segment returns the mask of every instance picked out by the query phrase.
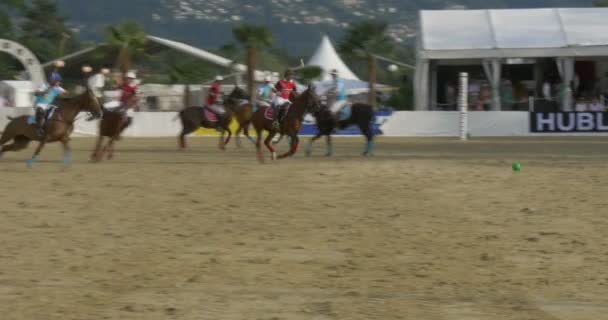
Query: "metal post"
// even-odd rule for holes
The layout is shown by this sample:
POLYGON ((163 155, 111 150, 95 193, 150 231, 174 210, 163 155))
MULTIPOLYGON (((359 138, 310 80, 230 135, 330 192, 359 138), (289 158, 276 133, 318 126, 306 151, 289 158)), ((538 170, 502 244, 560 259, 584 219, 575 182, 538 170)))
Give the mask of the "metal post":
POLYGON ((460 88, 459 92, 460 126, 460 140, 464 141, 468 140, 468 73, 460 73, 460 88))

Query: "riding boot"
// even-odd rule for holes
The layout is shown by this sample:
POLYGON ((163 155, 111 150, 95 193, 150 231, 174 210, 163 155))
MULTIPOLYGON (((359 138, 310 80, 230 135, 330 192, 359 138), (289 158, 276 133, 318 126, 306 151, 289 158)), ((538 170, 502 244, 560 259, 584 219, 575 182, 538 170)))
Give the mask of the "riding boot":
POLYGON ((281 108, 275 108, 273 124, 273 129, 278 130, 280 129, 280 122, 282 115, 281 108))
POLYGON ((44 138, 45 134, 44 126, 46 113, 43 109, 39 108, 38 108, 35 115, 36 121, 36 127, 38 135, 42 138, 44 138))

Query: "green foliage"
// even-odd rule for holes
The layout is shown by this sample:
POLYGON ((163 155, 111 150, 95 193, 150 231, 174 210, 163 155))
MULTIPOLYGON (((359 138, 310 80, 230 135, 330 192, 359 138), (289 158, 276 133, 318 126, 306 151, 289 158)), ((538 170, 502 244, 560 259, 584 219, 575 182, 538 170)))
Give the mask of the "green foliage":
POLYGON ((236 40, 244 46, 250 48, 258 48, 271 47, 273 43, 273 37, 271 31, 267 27, 260 25, 247 24, 243 24, 233 29, 233 34, 236 40))
POLYGON ((323 71, 320 67, 314 66, 308 66, 306 67, 300 68, 296 70, 296 77, 302 81, 306 84, 308 84, 318 79, 319 79, 323 72, 323 71))
POLYGON ((73 51, 78 48, 78 41, 66 25, 66 18, 60 15, 56 2, 51 0, 33 0, 23 11, 23 20, 20 26, 20 36, 18 40, 32 51, 35 52, 41 61, 48 61, 56 58, 64 53, 73 51))
POLYGON ((595 0, 593 4, 594 4, 595 7, 608 7, 608 0, 595 0))
POLYGON ((131 68, 132 59, 139 57, 144 54, 145 46, 147 42, 147 35, 142 26, 135 22, 131 21, 128 21, 115 26, 108 26, 105 30, 105 38, 108 45, 116 50, 117 54, 116 67, 120 69, 122 72, 126 72, 131 68))
POLYGON ((392 40, 387 33, 388 24, 386 22, 378 21, 362 21, 351 25, 339 46, 339 50, 342 54, 349 55, 358 55, 371 53, 372 54, 379 54, 386 55, 391 53, 394 48, 392 40))

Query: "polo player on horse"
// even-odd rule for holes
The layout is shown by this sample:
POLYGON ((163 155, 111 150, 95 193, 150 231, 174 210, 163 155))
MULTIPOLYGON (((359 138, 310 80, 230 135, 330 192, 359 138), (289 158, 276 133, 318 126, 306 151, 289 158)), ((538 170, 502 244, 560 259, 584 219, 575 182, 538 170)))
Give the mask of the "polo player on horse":
POLYGON ((293 70, 287 70, 284 74, 284 78, 278 81, 275 88, 278 93, 278 98, 273 106, 273 116, 274 114, 273 128, 278 129, 280 126, 280 122, 283 116, 284 106, 291 103, 292 99, 298 94, 297 89, 296 83, 293 79, 293 70))
POLYGON ((338 122, 340 117, 340 113, 344 107, 348 104, 347 96, 344 81, 339 78, 339 74, 337 70, 333 69, 330 73, 332 77, 333 82, 331 87, 328 92, 329 97, 332 102, 329 106, 329 109, 332 115, 335 122, 338 122))
POLYGON ((63 95, 68 92, 61 86, 62 76, 55 70, 50 76, 49 81, 50 85, 44 83, 35 93, 36 98, 34 104, 35 118, 38 134, 44 138, 46 134, 44 128, 47 112, 54 107, 53 104, 57 96, 63 95))
POLYGON ((132 122, 132 118, 128 113, 130 109, 135 109, 139 101, 138 92, 139 88, 136 82, 136 74, 131 71, 126 74, 124 83, 119 87, 120 93, 120 103, 119 110, 127 115, 126 121, 123 125, 124 128, 128 127, 132 122))
POLYGON ((226 111, 223 106, 221 86, 224 77, 217 75, 214 81, 211 85, 208 91, 206 102, 208 108, 216 114, 220 118, 220 122, 222 122, 226 115, 226 111))

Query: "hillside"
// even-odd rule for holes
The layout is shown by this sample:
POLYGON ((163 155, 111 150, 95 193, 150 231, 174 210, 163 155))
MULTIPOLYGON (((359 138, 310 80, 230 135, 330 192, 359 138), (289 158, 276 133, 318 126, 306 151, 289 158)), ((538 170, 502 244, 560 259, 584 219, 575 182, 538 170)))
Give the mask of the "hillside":
POLYGON ((575 1, 577 6, 588 6, 593 0, 396 0, 258 0, 254 1, 242 0, 106 0, 102 1, 58 0, 63 12, 70 17, 71 24, 80 31, 85 39, 99 39, 99 32, 106 24, 128 19, 136 20, 145 25, 149 33, 192 43, 202 47, 216 47, 232 41, 231 29, 235 25, 244 21, 266 24, 271 27, 277 38, 277 46, 286 49, 293 54, 307 54, 314 48, 322 32, 337 37, 351 22, 364 19, 379 19, 388 21, 391 25, 391 34, 397 41, 406 42, 415 35, 416 12, 421 9, 440 9, 452 7, 479 8, 514 8, 537 7, 572 6, 575 1))

